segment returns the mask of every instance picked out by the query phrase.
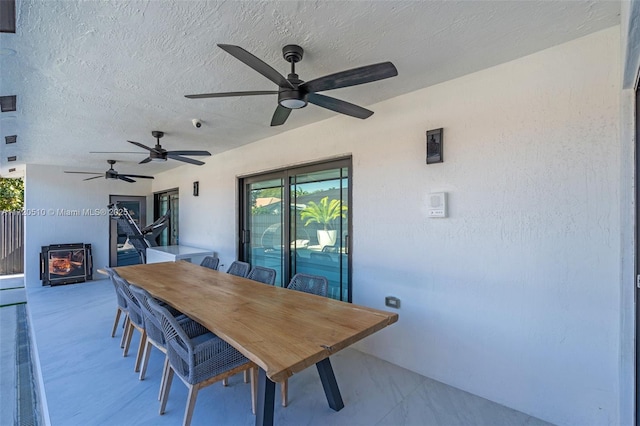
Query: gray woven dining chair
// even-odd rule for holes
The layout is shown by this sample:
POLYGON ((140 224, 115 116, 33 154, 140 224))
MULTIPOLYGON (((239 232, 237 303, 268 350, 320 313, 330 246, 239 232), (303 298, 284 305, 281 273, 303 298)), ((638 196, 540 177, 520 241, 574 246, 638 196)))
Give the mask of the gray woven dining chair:
MULTIPOLYGON (((115 337, 116 332, 120 319, 121 315, 124 314, 124 323, 127 323, 128 314, 127 310, 126 299, 122 296, 118 290, 118 283, 115 281, 114 276, 117 273, 110 267, 104 267, 103 269, 107 272, 108 276, 114 287, 116 293, 117 307, 116 313, 112 329, 111 336, 112 338, 115 337)), ((124 331, 121 341, 121 347, 125 346, 124 345, 124 331)))
POLYGON ((202 261, 200 265, 201 266, 209 268, 209 269, 218 270, 219 262, 219 258, 211 256, 206 256, 202 261))
POLYGON ((126 337, 122 356, 127 357, 134 330, 138 330, 141 335, 134 367, 134 372, 139 372, 142 359, 144 342, 146 341, 146 332, 143 313, 138 302, 132 292, 127 281, 115 273, 114 278, 118 283, 118 289, 123 298, 126 300, 127 305, 129 322, 127 327, 125 327, 125 333, 126 337))
POLYGON ((274 285, 275 283, 277 271, 275 269, 258 266, 254 266, 251 270, 247 276, 247 278, 255 281, 271 285, 274 285))
POLYGON ((287 287, 288 289, 295 290, 326 297, 328 293, 328 279, 322 276, 301 273, 297 273, 292 278, 287 287))
POLYGON ((211 332, 196 337, 190 338, 178 321, 164 308, 158 304, 152 299, 148 299, 149 305, 154 315, 160 320, 166 344, 169 361, 169 367, 164 390, 161 398, 160 415, 164 414, 174 372, 189 389, 187 403, 183 420, 183 426, 190 426, 197 395, 199 390, 211 384, 245 370, 252 369, 251 392, 252 410, 255 414, 257 386, 256 374, 257 370, 255 365, 229 344, 211 332))
POLYGON ((230 266, 227 271, 228 274, 230 274, 242 277, 246 277, 249 272, 250 268, 250 264, 245 262, 239 261, 234 261, 230 266))
MULTIPOLYGON (((328 280, 322 276, 300 273, 296 273, 292 278, 287 286, 287 289, 294 290, 317 295, 327 297, 328 293, 328 280)), ((281 394, 282 406, 285 407, 288 405, 288 379, 285 379, 281 384, 281 394)))
MULTIPOLYGON (((149 304, 149 300, 152 299, 157 303, 161 304, 155 299, 145 290, 130 283, 129 287, 138 302, 143 314, 146 333, 142 363, 139 376, 139 380, 144 380, 152 346, 154 346, 164 354, 165 358, 162 375, 158 400, 160 400, 163 392, 169 365, 169 360, 167 354, 166 343, 161 323, 156 316, 152 313, 152 309, 149 304)), ((207 329, 197 322, 180 313, 176 310, 177 314, 166 309, 179 323, 184 330, 188 337, 193 338, 208 333, 207 329)))

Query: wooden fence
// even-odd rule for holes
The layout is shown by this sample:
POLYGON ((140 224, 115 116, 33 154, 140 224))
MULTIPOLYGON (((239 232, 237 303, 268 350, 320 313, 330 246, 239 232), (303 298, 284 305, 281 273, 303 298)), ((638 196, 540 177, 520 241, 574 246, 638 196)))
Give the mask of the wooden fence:
POLYGON ((0 211, 0 275, 17 274, 23 272, 24 248, 24 215, 19 211, 0 211))

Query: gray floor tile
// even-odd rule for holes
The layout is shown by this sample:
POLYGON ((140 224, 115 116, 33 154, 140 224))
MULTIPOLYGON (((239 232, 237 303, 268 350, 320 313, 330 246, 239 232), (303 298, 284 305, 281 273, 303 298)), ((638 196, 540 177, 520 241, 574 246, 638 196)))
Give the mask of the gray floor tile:
MULTIPOLYGON (((165 416, 159 416, 157 396, 164 355, 153 349, 146 379, 140 382, 133 370, 139 335, 135 333, 129 357, 123 358, 119 343, 123 328, 119 328, 115 339, 110 334, 116 310, 115 293, 109 281, 103 280, 65 286, 28 288, 28 305, 32 314, 51 423, 55 426, 116 424, 121 425, 181 425, 188 391, 178 378, 174 380, 165 416)), ((279 388, 276 396, 275 423, 279 425, 360 425, 463 424, 470 419, 477 419, 468 424, 516 425, 539 424, 537 420, 499 405, 427 378, 353 349, 345 349, 331 358, 345 406, 341 411, 335 412, 328 407, 316 369, 310 368, 292 377, 289 383, 290 404, 287 408, 280 407, 279 388)), ((255 421, 250 409, 250 386, 242 382, 242 374, 231 378, 228 388, 216 383, 200 391, 196 405, 192 425, 253 425, 255 421)))
POLYGON ((0 306, 13 305, 26 302, 26 292, 24 288, 16 288, 12 289, 8 289, 0 290, 0 306))

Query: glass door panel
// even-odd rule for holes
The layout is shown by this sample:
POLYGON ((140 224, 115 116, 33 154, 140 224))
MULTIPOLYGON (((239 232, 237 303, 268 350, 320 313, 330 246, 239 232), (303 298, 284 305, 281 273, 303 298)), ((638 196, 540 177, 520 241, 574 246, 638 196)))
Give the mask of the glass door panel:
POLYGON ((179 231, 178 226, 179 220, 179 191, 177 189, 154 194, 154 211, 156 219, 166 214, 170 208, 169 222, 167 227, 160 233, 156 239, 156 243, 160 246, 179 245, 179 231))
POLYGON ((329 297, 340 300, 349 300, 348 287, 348 279, 349 275, 347 254, 348 238, 348 176, 346 167, 290 176, 290 196, 292 201, 290 211, 290 246, 291 276, 297 272, 323 276, 329 280, 329 297))
POLYGON ((283 260, 285 251, 283 235, 284 214, 283 210, 284 202, 283 198, 284 190, 282 177, 247 183, 245 189, 245 199, 247 203, 245 207, 245 222, 242 240, 244 247, 244 259, 253 266, 261 266, 275 269, 277 273, 275 285, 282 286, 288 281, 284 281, 284 264, 283 260))

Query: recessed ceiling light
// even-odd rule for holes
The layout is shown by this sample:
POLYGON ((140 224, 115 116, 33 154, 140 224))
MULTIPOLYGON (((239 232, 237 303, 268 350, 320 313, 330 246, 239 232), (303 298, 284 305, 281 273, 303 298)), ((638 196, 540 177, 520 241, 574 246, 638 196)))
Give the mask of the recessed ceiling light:
POLYGON ((12 49, 6 48, 0 48, 0 56, 12 56, 16 55, 17 51, 12 49))
POLYGON ((6 145, 7 144, 12 144, 17 142, 17 135, 11 135, 9 136, 5 136, 6 145))
POLYGON ((11 156, 7 157, 7 160, 10 161, 16 161, 17 159, 17 157, 15 156, 11 156))
POLYGON ((11 168, 7 171, 9 171, 9 173, 17 171, 16 170, 16 168, 11 168))

